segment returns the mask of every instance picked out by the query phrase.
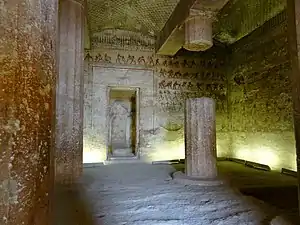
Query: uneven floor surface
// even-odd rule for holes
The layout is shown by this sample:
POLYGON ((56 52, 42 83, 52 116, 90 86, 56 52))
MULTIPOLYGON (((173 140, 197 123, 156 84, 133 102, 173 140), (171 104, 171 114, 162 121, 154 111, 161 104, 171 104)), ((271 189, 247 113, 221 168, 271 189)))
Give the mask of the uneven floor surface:
MULTIPOLYGON (((80 223, 79 220, 71 224, 100 225, 205 225, 252 225, 268 224, 275 214, 271 209, 261 202, 257 201, 250 197, 244 196, 226 186, 212 187, 188 186, 177 184, 171 179, 170 175, 174 170, 173 166, 163 165, 133 164, 116 164, 90 168, 85 168, 83 177, 81 181, 81 186, 85 188, 80 195, 85 195, 81 199, 81 204, 89 207, 88 212, 85 212, 85 218, 90 217, 87 223, 80 223)), ((56 223, 56 225, 65 225, 64 223, 56 223)))

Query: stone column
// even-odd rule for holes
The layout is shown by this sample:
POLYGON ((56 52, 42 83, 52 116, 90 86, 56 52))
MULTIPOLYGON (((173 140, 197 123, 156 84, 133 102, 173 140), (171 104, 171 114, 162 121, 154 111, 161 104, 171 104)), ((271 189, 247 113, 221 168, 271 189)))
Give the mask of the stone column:
POLYGON ((212 27, 213 20, 214 16, 214 13, 210 11, 206 10, 191 9, 189 18, 186 20, 185 25, 185 42, 183 47, 188 50, 191 51, 204 51, 212 47, 213 46, 212 27))
POLYGON ((84 11, 84 0, 61 0, 59 9, 60 35, 59 78, 57 83, 56 112, 56 180, 60 182, 72 182, 80 176, 82 169, 83 135, 83 108, 84 86, 84 11))
POLYGON ((185 122, 185 129, 186 155, 185 170, 186 176, 194 178, 207 179, 214 179, 217 177, 216 156, 216 134, 215 111, 215 105, 214 100, 209 98, 203 97, 204 98, 189 99, 186 101, 185 122))
POLYGON ((54 170, 53 163, 52 137, 51 133, 54 123, 54 112, 55 80, 57 75, 56 64, 57 14, 57 0, 19 0, 15 1, 1 1, 0 8, 0 95, 0 225, 30 224, 35 225, 50 224, 50 199, 52 195, 54 170))
POLYGON ((298 192, 299 204, 300 206, 300 0, 287 0, 288 29, 289 50, 289 54, 291 58, 292 68, 292 72, 290 77, 292 86, 293 107, 294 121, 295 138, 296 144, 296 153, 297 167, 299 183, 298 187, 299 187, 298 192))

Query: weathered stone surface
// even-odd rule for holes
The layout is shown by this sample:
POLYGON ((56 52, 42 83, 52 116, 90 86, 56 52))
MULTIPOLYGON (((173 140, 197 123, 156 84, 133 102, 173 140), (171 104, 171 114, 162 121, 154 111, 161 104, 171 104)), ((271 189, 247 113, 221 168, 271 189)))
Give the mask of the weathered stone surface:
POLYGON ((175 182, 181 184, 188 185, 207 186, 207 187, 218 186, 224 185, 226 182, 218 178, 211 178, 213 179, 207 178, 197 178, 188 176, 184 173, 180 171, 178 171, 174 173, 173 172, 172 176, 175 182))
POLYGON ((196 11, 196 15, 192 15, 185 23, 185 41, 183 47, 188 50, 191 51, 204 51, 212 47, 213 46, 212 29, 212 22, 213 22, 212 18, 204 13, 205 12, 199 14, 198 16, 196 11))
POLYGON ((156 50, 157 54, 166 55, 175 55, 177 51, 181 48, 184 43, 184 37, 179 33, 184 33, 184 30, 179 31, 179 27, 184 26, 184 22, 188 17, 190 13, 190 10, 197 1, 198 0, 181 0, 176 6, 170 17, 166 22, 164 26, 157 37, 156 44, 156 50))
POLYGON ((156 44, 156 53, 162 55, 166 55, 173 56, 182 46, 188 50, 193 51, 204 51, 213 46, 212 39, 212 21, 209 14, 218 12, 227 2, 229 0, 205 1, 185 0, 181 0, 177 5, 165 25, 159 33, 157 37, 156 44), (194 17, 195 11, 197 11, 197 14, 203 14, 199 17, 194 17))
POLYGON ((45 225, 50 224, 49 209, 53 180, 53 158, 51 129, 53 120, 55 81, 57 75, 56 66, 57 8, 57 0, 21 0, 17 1, 1 1, 0 8, 0 69, 1 73, 0 84, 0 210, 0 225, 28 225, 45 225))
POLYGON ((185 118, 185 131, 186 155, 185 172, 187 176, 198 178, 208 179, 212 179, 217 177, 216 157, 216 133, 215 110, 215 104, 213 99, 202 97, 204 98, 189 99, 186 101, 185 118))
MULTIPOLYGON (((291 61, 292 69, 290 77, 292 86, 293 111, 295 137, 296 145, 296 158, 299 183, 298 187, 300 191, 300 97, 299 99, 300 93, 300 23, 299 25, 300 17, 300 2, 296 0, 288 0, 287 3, 288 25, 289 43, 289 52, 291 61)), ((299 203, 300 205, 300 198, 298 195, 299 203)))
POLYGON ((227 154, 229 140, 226 131, 227 127, 226 80, 222 62, 222 52, 218 50, 218 59, 210 52, 215 48, 211 48, 208 52, 183 54, 175 58, 158 56, 149 51, 144 51, 146 46, 139 46, 138 51, 131 50, 137 48, 134 39, 125 44, 121 41, 129 39, 121 36, 119 41, 108 36, 99 36, 91 46, 101 46, 104 48, 96 48, 92 51, 86 52, 85 63, 85 96, 84 127, 84 162, 100 162, 106 159, 106 148, 107 132, 105 112, 106 112, 107 91, 105 87, 109 85, 113 86, 118 84, 122 87, 140 87, 148 86, 145 95, 143 88, 141 88, 140 103, 139 145, 141 157, 148 161, 177 159, 184 158, 184 105, 187 98, 206 96, 212 97, 216 100, 218 151, 218 156, 223 156, 227 154), (150 70, 154 75, 148 76, 150 70), (119 47, 121 49, 110 49, 119 47))
POLYGON ((268 165, 273 169, 281 170, 282 167, 295 169, 295 154, 292 112, 291 83, 289 79, 291 68, 288 51, 286 10, 269 21, 246 38, 243 39, 231 47, 233 51, 229 61, 228 77, 230 86, 228 87, 229 105, 229 117, 232 140, 232 156, 238 158, 256 162, 268 165))
POLYGON ((202 187, 188 185, 176 184, 170 179, 170 175, 174 170, 173 166, 162 165, 128 164, 126 165, 117 165, 101 166, 97 168, 89 168, 84 171, 82 183, 86 191, 87 200, 93 209, 88 215, 92 215, 95 219, 94 224, 122 224, 126 223, 132 225, 164 225, 168 224, 185 225, 201 225, 218 224, 231 225, 262 224, 262 221, 267 221, 268 217, 272 215, 272 210, 264 204, 247 197, 243 196, 226 186, 202 187))
MULTIPOLYGON (((154 35, 158 35, 166 23, 170 23, 170 18, 180 0, 154 0, 156 1, 142 0, 127 1, 121 0, 88 0, 89 25, 91 34, 109 29, 120 29, 138 32, 148 36, 154 37, 154 35)), ((286 5, 286 1, 282 0, 237 0, 233 1, 223 0, 198 0, 198 4, 205 4, 207 8, 216 8, 220 9, 224 7, 214 25, 214 38, 220 42, 233 43, 247 35, 283 10, 286 5)), ((185 40, 176 36, 181 35, 185 32, 177 32, 169 33, 173 26, 167 26, 170 28, 166 35, 167 41, 163 41, 165 52, 177 52, 172 49, 170 42, 177 47, 179 42, 185 40)), ((182 4, 179 8, 183 8, 189 4, 189 0, 182 0, 182 4)), ((181 10, 176 14, 177 20, 183 15, 181 10)), ((174 27, 180 24, 175 22, 174 27)))
POLYGON ((84 11, 83 4, 70 0, 64 0, 60 2, 60 33, 59 78, 57 82, 56 111, 56 180, 58 181, 71 182, 81 174, 82 166, 83 136, 82 138, 83 109, 83 103, 84 83, 83 76, 84 43, 83 39, 84 29, 84 11))
POLYGON ((234 1, 229 1, 227 5, 225 5, 218 15, 218 22, 216 22, 214 27, 215 33, 214 38, 221 42, 231 44, 239 40, 248 35, 253 31, 261 26, 266 22, 277 15, 279 13, 286 7, 286 1, 265 0, 238 0, 234 1))
POLYGON ((291 223, 281 216, 276 216, 275 218, 271 220, 270 225, 292 225, 292 223, 291 223))
MULTIPOLYGON (((91 138, 95 137, 96 145, 97 151, 101 151, 103 155, 102 160, 107 158, 108 148, 112 143, 114 136, 110 141, 109 134, 114 135, 112 131, 116 129, 117 127, 110 123, 111 116, 110 113, 113 108, 113 104, 111 104, 110 91, 113 87, 126 88, 134 87, 139 89, 137 116, 139 117, 136 130, 143 133, 144 130, 149 130, 153 129, 154 118, 153 117, 153 103, 154 105, 153 97, 153 71, 150 70, 117 68, 108 68, 94 67, 93 72, 93 87, 90 91, 95 94, 91 103, 93 106, 93 114, 91 115, 93 122, 93 127, 88 127, 85 131, 85 139, 87 142, 91 138)), ((140 156, 140 148, 144 147, 143 135, 138 133, 136 135, 138 145, 135 153, 140 156)), ((120 105, 115 106, 119 108, 116 113, 119 117, 122 112, 120 108, 124 108, 120 105)), ((122 133, 120 129, 115 135, 118 136, 125 131, 125 128, 122 133)))
POLYGON ((170 16, 173 10, 177 4, 180 0, 157 0, 153 1, 137 0, 132 1, 116 0, 88 0, 88 12, 90 31, 92 33, 102 31, 108 28, 115 29, 119 29, 138 32, 148 36, 153 36, 160 31, 170 16))

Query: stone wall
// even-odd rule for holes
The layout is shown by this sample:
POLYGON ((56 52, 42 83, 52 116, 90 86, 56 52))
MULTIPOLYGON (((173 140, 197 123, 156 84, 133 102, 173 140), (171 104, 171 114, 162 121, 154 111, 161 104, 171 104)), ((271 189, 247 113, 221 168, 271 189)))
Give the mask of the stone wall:
POLYGON ((92 49, 86 52, 85 61, 85 85, 84 162, 101 161, 106 159, 107 132, 106 121, 106 86, 115 85, 139 87, 141 91, 139 144, 141 158, 148 160, 156 160, 184 158, 184 141, 183 137, 184 111, 185 99, 204 96, 214 97, 217 102, 217 126, 219 146, 218 151, 219 157, 227 154, 228 139, 226 133, 228 125, 227 110, 227 91, 225 70, 222 69, 224 65, 222 54, 216 50, 201 54, 194 54, 180 53, 175 57, 163 57, 154 54, 154 42, 143 37, 130 33, 112 31, 100 34, 94 34, 92 38, 92 49))
POLYGON ((293 133, 292 110, 291 87, 288 77, 291 69, 288 53, 286 12, 285 11, 280 14, 269 21, 250 35, 235 44, 232 49, 232 55, 230 59, 229 80, 230 105, 229 109, 230 121, 230 127, 232 134, 232 144, 231 148, 233 157, 241 158, 270 165, 273 169, 279 169, 282 167, 296 169, 294 138, 293 133))

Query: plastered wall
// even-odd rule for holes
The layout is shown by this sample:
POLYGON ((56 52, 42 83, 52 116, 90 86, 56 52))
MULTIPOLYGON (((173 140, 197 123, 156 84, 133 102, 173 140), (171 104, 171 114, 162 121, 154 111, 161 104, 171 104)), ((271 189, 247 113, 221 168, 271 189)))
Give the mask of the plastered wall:
POLYGON ((218 156, 224 156, 228 154, 228 145, 229 138, 226 132, 228 127, 226 75, 223 68, 224 64, 221 54, 217 54, 213 51, 203 54, 191 54, 181 53, 173 58, 154 55, 153 42, 144 37, 124 32, 120 34, 104 33, 94 34, 92 41, 92 49, 87 51, 85 57, 85 98, 84 121, 84 162, 98 162, 106 160, 107 132, 107 87, 116 85, 138 87, 140 88, 139 152, 142 159, 151 161, 158 160, 184 158, 184 126, 184 109, 185 99, 189 98, 205 96, 213 97, 217 103, 217 122, 218 156))

